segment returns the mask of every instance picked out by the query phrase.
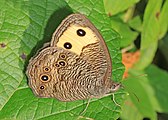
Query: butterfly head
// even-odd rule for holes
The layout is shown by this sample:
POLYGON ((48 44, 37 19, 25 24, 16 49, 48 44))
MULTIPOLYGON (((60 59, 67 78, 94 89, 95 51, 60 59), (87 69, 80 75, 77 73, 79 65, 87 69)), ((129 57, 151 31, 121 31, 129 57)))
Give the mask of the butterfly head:
POLYGON ((116 91, 122 87, 121 84, 122 83, 117 83, 113 82, 111 88, 112 89, 109 91, 114 92, 116 91))

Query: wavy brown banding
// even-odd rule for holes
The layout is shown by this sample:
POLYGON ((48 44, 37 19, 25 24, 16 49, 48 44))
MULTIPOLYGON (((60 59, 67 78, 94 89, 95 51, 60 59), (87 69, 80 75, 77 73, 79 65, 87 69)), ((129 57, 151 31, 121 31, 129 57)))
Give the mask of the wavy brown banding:
POLYGON ((29 81, 29 85, 33 91, 36 96, 43 97, 52 97, 57 99, 61 101, 68 101, 81 100, 90 98, 95 97, 100 97, 110 92, 115 91, 119 89, 119 85, 111 81, 111 69, 112 71, 111 59, 106 45, 102 37, 98 31, 94 26, 84 15, 78 14, 73 14, 68 16, 57 29, 53 35, 50 45, 42 50, 34 57, 30 61, 27 70, 27 74, 29 81), (97 42, 93 43, 87 45, 82 47, 82 50, 80 54, 76 54, 75 52, 57 46, 59 38, 63 33, 71 24, 77 24, 82 27, 86 27, 92 30, 95 34, 97 42), (40 75, 44 74, 48 74, 51 79, 45 82, 40 80, 40 75), (44 89, 40 89, 41 86, 44 86, 44 89), (48 70, 44 70, 44 68, 49 68, 48 70), (58 63, 63 60, 63 63, 58 63))

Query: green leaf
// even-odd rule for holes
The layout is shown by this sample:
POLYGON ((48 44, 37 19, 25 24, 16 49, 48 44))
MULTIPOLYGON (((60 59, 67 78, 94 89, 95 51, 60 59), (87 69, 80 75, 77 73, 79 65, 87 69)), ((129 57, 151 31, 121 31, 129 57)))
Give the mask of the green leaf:
POLYGON ((105 9, 107 14, 111 15, 115 15, 121 12, 122 12, 132 6, 138 2, 140 1, 138 0, 123 0, 125 1, 121 0, 104 0, 105 9))
POLYGON ((144 115, 140 113, 138 107, 132 102, 130 97, 129 96, 125 102, 123 109, 124 113, 123 111, 120 117, 122 120, 143 120, 144 116, 144 115))
POLYGON ((168 94, 167 88, 168 84, 167 77, 168 79, 168 72, 163 70, 159 68, 154 65, 150 65, 145 71, 146 72, 148 76, 146 77, 149 79, 146 79, 142 82, 146 90, 147 94, 148 94, 153 107, 154 107, 155 111, 162 113, 168 113, 168 103, 167 105, 168 97, 167 98, 168 94))
POLYGON ((139 15, 135 17, 128 22, 129 26, 135 30, 139 32, 143 31, 142 30, 142 21, 139 15))
POLYGON ((111 22, 112 28, 118 32, 119 34, 120 32, 121 38, 121 45, 119 46, 124 47, 125 47, 131 44, 132 44, 133 41, 137 38, 138 34, 138 33, 133 31, 129 28, 128 24, 124 23, 120 18, 116 17, 111 17, 111 22))
POLYGON ((152 120, 156 120, 157 118, 156 112, 155 111, 151 103, 149 94, 147 94, 146 89, 143 85, 144 78, 145 79, 147 78, 143 77, 140 77, 135 79, 134 77, 139 75, 143 74, 143 71, 138 71, 134 69, 131 69, 129 72, 130 76, 131 75, 127 80, 123 82, 126 87, 126 90, 127 88, 130 95, 128 100, 126 100, 125 106, 126 106, 124 111, 129 110, 131 111, 126 111, 130 114, 132 114, 131 119, 130 116, 124 116, 124 114, 123 113, 122 117, 130 120, 142 120, 144 118, 150 118, 152 120), (136 118, 136 114, 137 115, 139 119, 136 118), (136 94, 137 98, 135 96, 136 94), (130 109, 127 108, 130 107, 130 109))
POLYGON ((149 65, 144 71, 140 71, 133 69, 130 70, 130 78, 123 82, 127 89, 129 88, 130 96, 125 102, 124 109, 122 110, 126 112, 127 113, 122 113, 121 118, 125 119, 134 120, 141 120, 144 118, 148 118, 153 119, 151 120, 157 119, 156 112, 163 113, 167 113, 168 111, 168 107, 167 103, 168 99, 168 94, 167 90, 168 82, 166 78, 168 78, 168 72, 163 70, 162 70, 154 65, 149 65), (143 75, 145 74, 148 76, 146 77, 142 77, 142 76, 137 78, 138 75, 143 75), (135 94, 138 98, 137 100, 136 97, 132 94, 135 94), (134 77, 136 77, 136 79, 131 79, 134 77), (129 114, 130 116, 127 115, 129 114))
POLYGON ((166 0, 161 11, 161 13, 158 12, 158 16, 159 14, 161 15, 157 17, 159 17, 160 29, 159 39, 161 39, 166 33, 168 29, 168 19, 167 15, 168 7, 168 1, 166 0))
POLYGON ((141 70, 148 66, 152 61, 154 56, 157 49, 159 33, 159 21, 157 15, 157 14, 160 10, 162 4, 162 0, 149 0, 147 6, 145 10, 145 12, 143 20, 143 28, 141 38, 141 47, 140 49, 141 53, 141 57, 137 64, 136 63, 136 68, 141 70))
MULTIPOLYGON (((113 61, 113 79, 117 81, 121 80, 124 68, 121 62, 121 54, 119 50, 120 46, 119 42, 120 38, 119 34, 112 30, 110 26, 111 25, 110 20, 106 15, 103 4, 102 0, 89 1, 77 0, 66 0, 68 1, 60 0, 56 0, 40 1, 36 0, 22 1, 11 1, 1 0, 0 3, 0 48, 0 119, 15 119, 19 120, 40 119, 56 119, 58 120, 75 119, 83 117, 91 118, 96 120, 105 119, 109 120, 118 118, 121 112, 121 108, 112 101, 110 96, 103 97, 99 99, 92 99, 85 113, 81 116, 80 114, 86 106, 87 101, 61 102, 55 99, 47 98, 38 98, 35 96, 27 85, 27 80, 25 75, 25 71, 29 60, 45 42, 50 42, 52 34, 63 19, 68 15, 74 12, 85 14, 93 23, 100 31, 106 42, 108 46, 109 51, 113 61)), ((121 90, 115 93, 115 101, 122 106, 125 98, 125 92, 121 90)))

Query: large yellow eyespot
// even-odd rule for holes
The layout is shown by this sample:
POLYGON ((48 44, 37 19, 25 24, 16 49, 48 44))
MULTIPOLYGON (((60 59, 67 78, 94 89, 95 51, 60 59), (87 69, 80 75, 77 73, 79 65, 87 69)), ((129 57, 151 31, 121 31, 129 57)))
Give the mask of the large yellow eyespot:
POLYGON ((43 74, 40 76, 40 80, 43 82, 47 82, 50 81, 51 77, 47 74, 43 74))

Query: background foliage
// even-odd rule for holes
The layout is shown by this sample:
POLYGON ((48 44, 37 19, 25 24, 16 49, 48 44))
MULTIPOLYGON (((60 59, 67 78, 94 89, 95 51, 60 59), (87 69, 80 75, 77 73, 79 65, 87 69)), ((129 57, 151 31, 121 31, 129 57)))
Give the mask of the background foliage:
POLYGON ((121 41, 120 47, 129 50, 126 52, 133 52, 139 49, 140 51, 140 57, 138 61, 129 71, 130 76, 126 81, 125 79, 123 83, 130 94, 128 98, 125 102, 120 119, 127 120, 135 120, 149 119, 154 120, 158 119, 160 120, 164 120, 168 119, 167 112, 168 114, 168 91, 167 93, 168 79, 167 80, 168 74, 167 72, 168 68, 168 51, 167 53, 168 45, 167 31, 168 27, 168 0, 124 0, 126 1, 118 0, 104 0, 106 12, 110 16, 112 28, 119 32, 122 37, 120 43, 121 41), (143 77, 143 75, 147 75, 147 77, 143 77), (137 99, 134 94, 138 97, 137 99), (142 75, 141 78, 139 75, 142 75), (138 76, 140 77, 134 77, 138 76))
POLYGON ((19 120, 40 119, 54 119, 58 120, 77 119, 81 119, 110 120, 119 118, 125 120, 134 120, 149 119, 154 120, 163 117, 163 113, 168 113, 168 93, 166 89, 168 85, 168 72, 168 55, 168 40, 167 36, 168 20, 167 14, 168 8, 168 1, 158 0, 105 0, 50 0, 46 1, 30 0, 25 1, 23 0, 1 0, 0 3, 0 119, 15 119, 19 120), (122 106, 121 107, 116 105, 112 100, 112 96, 103 97, 99 99, 92 99, 87 110, 84 114, 80 115, 88 101, 62 102, 49 98, 36 98, 28 86, 25 72, 28 61, 37 51, 45 43, 50 41, 52 34, 63 19, 71 13, 81 13, 86 15, 100 31, 108 46, 113 62, 113 74, 112 76, 115 81, 121 81, 124 70, 124 66, 122 64, 120 48, 124 49, 131 45, 133 47, 127 51, 135 51, 140 48, 141 57, 135 66, 129 70, 130 77, 122 82, 130 95, 128 97, 126 91, 122 89, 115 93, 115 101, 122 106), (147 77, 130 78, 132 76, 137 76, 143 74, 147 74, 147 77), (138 99, 132 94, 135 93, 138 99))

